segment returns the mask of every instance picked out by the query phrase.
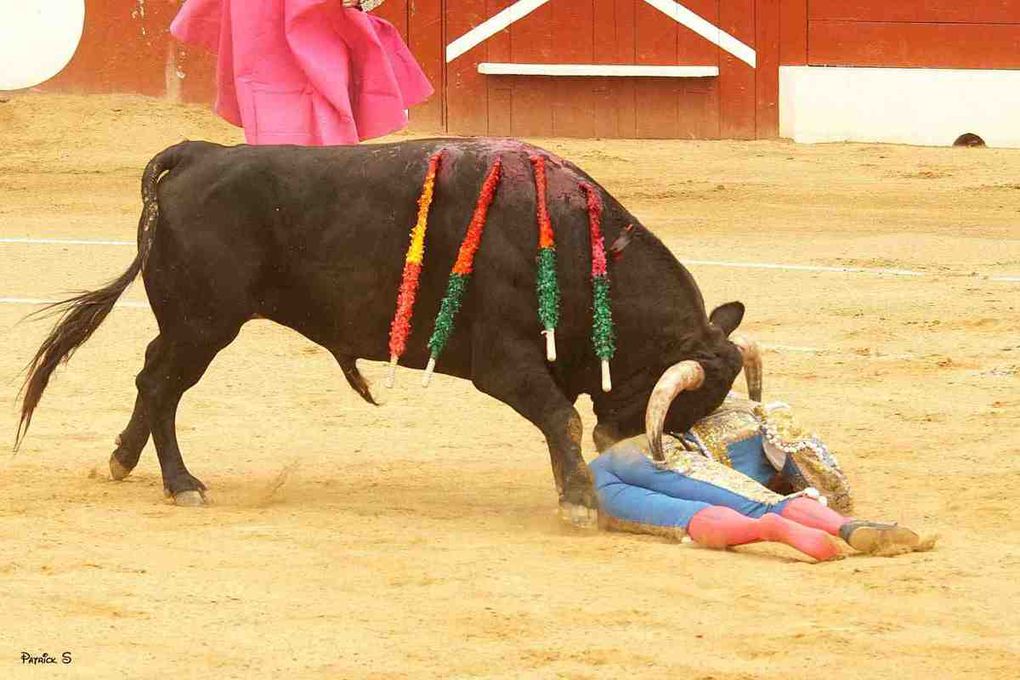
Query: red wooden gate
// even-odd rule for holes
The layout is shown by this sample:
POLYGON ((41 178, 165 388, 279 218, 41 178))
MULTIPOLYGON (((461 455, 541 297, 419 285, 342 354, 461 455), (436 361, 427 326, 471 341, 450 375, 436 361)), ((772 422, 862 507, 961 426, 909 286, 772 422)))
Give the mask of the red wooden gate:
POLYGON ((779 0, 644 0, 414 0, 390 0, 377 11, 406 31, 408 41, 442 96, 414 113, 416 126, 440 127, 457 134, 602 137, 735 138, 775 137, 778 131, 779 0))
MULTIPOLYGON (((775 137, 778 133, 777 110, 780 6, 805 0, 665 0, 388 0, 375 12, 395 23, 436 88, 437 95, 411 112, 415 129, 460 134, 655 137, 775 137), (510 8, 520 14, 479 40, 477 29, 510 8), (601 73, 609 66, 622 75, 570 75, 578 72, 601 73), (559 67, 558 75, 540 75, 552 65, 559 67), (450 51, 450 45, 470 48, 450 51)), ((70 66, 45 89, 88 92, 127 91, 205 102, 213 99, 214 61, 203 52, 174 43, 166 30, 181 0, 148 0, 143 13, 134 0, 88 0, 84 38, 70 66)))

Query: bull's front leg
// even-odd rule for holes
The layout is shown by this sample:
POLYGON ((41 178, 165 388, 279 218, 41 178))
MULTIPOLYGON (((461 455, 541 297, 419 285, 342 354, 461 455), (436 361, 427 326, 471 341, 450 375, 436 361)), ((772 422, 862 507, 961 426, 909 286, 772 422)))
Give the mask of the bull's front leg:
POLYGON ((552 412, 540 427, 547 440, 554 477, 558 493, 561 518, 575 525, 593 529, 597 524, 597 502, 589 469, 581 454, 582 423, 579 415, 572 406, 568 405, 552 412))
POLYGON ((581 454, 582 422, 572 403, 555 382, 546 365, 539 343, 522 341, 514 342, 513 337, 486 332, 478 333, 473 360, 473 382, 478 389, 510 406, 540 429, 547 440, 558 497, 561 516, 575 525, 593 528, 597 526, 597 502, 589 469, 581 454))
POLYGON ((615 424, 601 421, 596 424, 593 433, 593 439, 597 450, 600 454, 624 438, 615 424))

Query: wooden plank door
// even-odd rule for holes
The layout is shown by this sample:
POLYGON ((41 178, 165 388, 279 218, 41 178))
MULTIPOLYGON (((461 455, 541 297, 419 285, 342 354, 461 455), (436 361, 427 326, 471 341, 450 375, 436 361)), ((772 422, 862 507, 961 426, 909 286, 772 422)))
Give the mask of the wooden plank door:
MULTIPOLYGON (((450 133, 481 135, 666 138, 773 137, 778 133, 778 73, 782 0, 682 0, 682 7, 729 35, 702 29, 702 36, 666 14, 674 3, 657 1, 658 8, 644 0, 549 0, 530 4, 529 11, 482 33, 486 38, 445 64, 445 122, 450 133), (719 76, 706 78, 502 75, 483 75, 477 71, 480 63, 665 66, 704 66, 718 68, 719 76), (734 40, 742 43, 740 51, 731 47, 734 40)), ((446 6, 441 33, 447 45, 466 34, 515 4, 514 0, 457 0, 456 4, 434 1, 432 7, 446 6)), ((409 25, 412 40, 416 30, 413 16, 409 25)))

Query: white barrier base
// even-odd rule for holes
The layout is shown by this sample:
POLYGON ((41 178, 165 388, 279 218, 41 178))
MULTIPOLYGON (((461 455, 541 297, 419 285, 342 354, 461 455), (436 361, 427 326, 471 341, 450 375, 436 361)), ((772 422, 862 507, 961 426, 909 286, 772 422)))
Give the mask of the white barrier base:
POLYGON ((804 143, 849 141, 895 143, 934 146, 949 146, 963 133, 977 134, 991 147, 1020 147, 1020 70, 990 70, 821 67, 813 66, 780 66, 780 135, 804 143))

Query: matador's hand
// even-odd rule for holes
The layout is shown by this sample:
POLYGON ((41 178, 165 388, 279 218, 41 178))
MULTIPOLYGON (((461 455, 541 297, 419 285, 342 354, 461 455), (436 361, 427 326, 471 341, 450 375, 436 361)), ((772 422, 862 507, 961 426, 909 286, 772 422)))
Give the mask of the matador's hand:
POLYGON ((343 0, 343 6, 346 8, 360 8, 361 0, 343 0))

